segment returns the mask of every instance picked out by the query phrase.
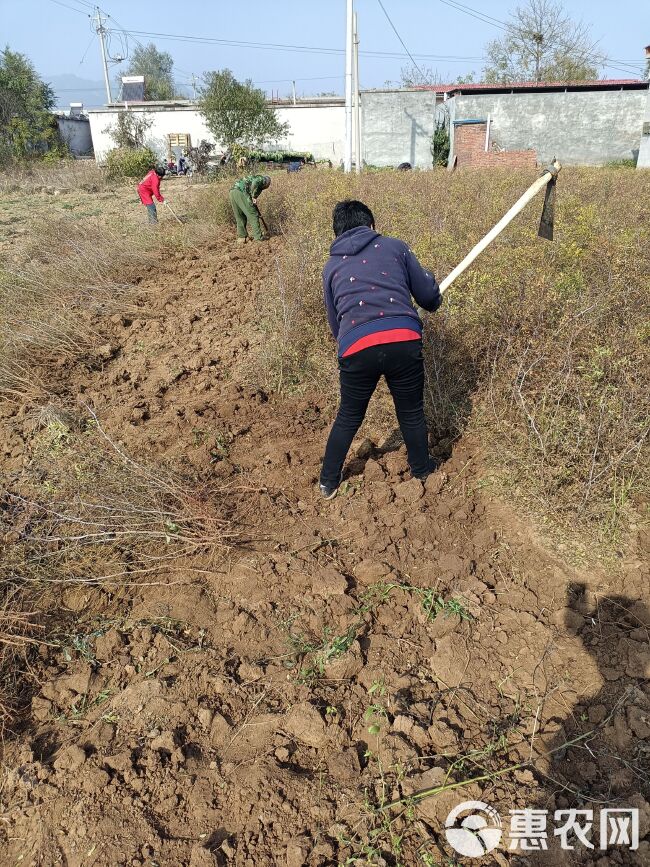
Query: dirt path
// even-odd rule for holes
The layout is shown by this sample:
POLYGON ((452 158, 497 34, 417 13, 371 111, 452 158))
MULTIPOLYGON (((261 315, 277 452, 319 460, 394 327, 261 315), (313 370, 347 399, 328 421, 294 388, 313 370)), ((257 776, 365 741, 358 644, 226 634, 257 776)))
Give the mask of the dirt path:
MULTIPOLYGON (((122 591, 70 587, 62 592, 62 609, 75 618, 76 632, 68 647, 42 648, 31 712, 18 738, 6 744, 4 785, 0 791, 0 839, 7 837, 0 865, 232 865, 443 864, 453 853, 440 831, 451 807, 476 797, 496 806, 506 822, 509 809, 578 807, 603 801, 642 808, 642 836, 648 834, 649 651, 650 614, 643 604, 648 566, 635 560, 615 575, 578 575, 554 552, 543 549, 507 506, 484 493, 478 445, 460 440, 449 460, 423 485, 406 474, 405 453, 378 448, 390 430, 365 431, 342 493, 331 503, 322 503, 314 488, 331 413, 321 395, 283 400, 244 384, 248 360, 264 338, 258 327, 265 285, 279 240, 238 249, 229 239, 217 238, 203 256, 174 253, 162 269, 143 276, 135 314, 98 321, 101 363, 63 373, 62 389, 80 406, 90 405, 108 435, 138 461, 167 463, 224 486, 240 540, 218 565, 194 556, 153 585, 122 591), (450 780, 467 780, 532 760, 529 766, 425 800, 413 811, 381 809, 391 800, 450 780)), ((638 852, 571 860, 551 839, 549 852, 522 858, 502 847, 476 864, 649 863, 647 835, 638 852)), ((24 436, 16 418, 13 437, 24 436)))

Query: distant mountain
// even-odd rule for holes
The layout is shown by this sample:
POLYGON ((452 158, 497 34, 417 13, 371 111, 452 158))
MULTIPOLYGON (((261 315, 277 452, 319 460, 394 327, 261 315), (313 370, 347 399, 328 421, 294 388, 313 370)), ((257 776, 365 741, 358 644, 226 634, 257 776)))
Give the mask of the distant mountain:
POLYGON ((51 85, 56 95, 56 108, 65 109, 69 107, 70 102, 83 102, 84 106, 88 108, 106 105, 106 95, 103 81, 94 80, 82 78, 74 74, 59 74, 57 75, 42 75, 43 79, 51 85))

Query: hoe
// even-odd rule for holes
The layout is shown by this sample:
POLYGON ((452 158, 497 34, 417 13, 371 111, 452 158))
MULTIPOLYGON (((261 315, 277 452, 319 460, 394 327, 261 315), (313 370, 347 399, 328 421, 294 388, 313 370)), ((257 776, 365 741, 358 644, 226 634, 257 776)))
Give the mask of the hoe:
POLYGON ((176 213, 169 203, 165 199, 164 203, 167 208, 179 224, 183 225, 183 221, 176 213))
POLYGON ((549 240, 553 239, 555 193, 556 180, 562 165, 558 161, 554 160, 493 228, 488 233, 465 257, 440 284, 440 289, 443 294, 449 287, 485 249, 542 189, 546 188, 544 203, 538 233, 540 237, 549 240))

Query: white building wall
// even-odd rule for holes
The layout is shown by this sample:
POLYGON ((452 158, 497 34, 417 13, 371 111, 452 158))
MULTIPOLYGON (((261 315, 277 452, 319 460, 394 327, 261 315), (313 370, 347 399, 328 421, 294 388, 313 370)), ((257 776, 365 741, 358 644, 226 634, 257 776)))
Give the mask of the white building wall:
POLYGON ((345 120, 345 107, 341 105, 297 105, 278 108, 277 114, 280 121, 289 123, 290 131, 287 137, 277 144, 280 149, 296 151, 310 151, 316 159, 331 160, 334 166, 338 165, 344 154, 345 120))
MULTIPOLYGON (((270 146, 294 151, 310 151, 316 159, 331 159, 335 166, 343 156, 344 140, 344 107, 339 105, 299 105, 278 107, 277 112, 280 122, 289 122, 290 130, 286 138, 270 146)), ((138 106, 129 110, 147 117, 152 123, 145 141, 146 145, 156 152, 160 158, 166 157, 168 152, 167 136, 174 133, 189 134, 193 147, 203 139, 218 144, 208 129, 203 118, 194 106, 156 106, 149 109, 138 106)), ((96 159, 101 163, 114 145, 108 129, 115 125, 118 113, 124 108, 89 109, 90 126, 96 159)))
MULTIPOLYGON (((135 114, 143 116, 152 121, 144 143, 159 155, 161 159, 168 156, 168 135, 176 133, 189 134, 193 147, 203 139, 214 141, 213 137, 207 128, 203 119, 194 107, 177 106, 171 107, 157 107, 147 110, 139 106, 128 109, 135 114)), ((101 163, 105 160, 107 154, 114 146, 109 130, 115 126, 118 114, 125 110, 121 108, 103 108, 88 110, 96 160, 101 163)))

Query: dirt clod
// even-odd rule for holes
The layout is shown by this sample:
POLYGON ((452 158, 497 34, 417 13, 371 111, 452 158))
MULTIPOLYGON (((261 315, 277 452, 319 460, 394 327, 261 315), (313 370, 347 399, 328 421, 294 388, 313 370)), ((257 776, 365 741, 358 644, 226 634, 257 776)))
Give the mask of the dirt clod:
POLYGON ((312 747, 321 748, 327 739, 326 727, 323 719, 315 707, 308 702, 300 702, 292 707, 285 719, 283 725, 286 731, 300 742, 312 747))

